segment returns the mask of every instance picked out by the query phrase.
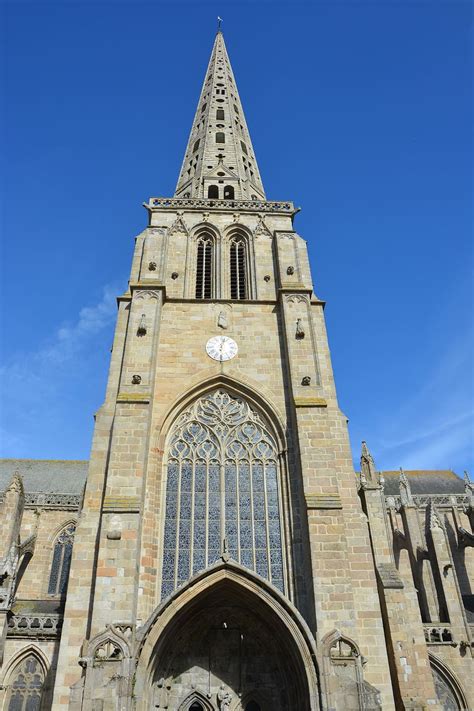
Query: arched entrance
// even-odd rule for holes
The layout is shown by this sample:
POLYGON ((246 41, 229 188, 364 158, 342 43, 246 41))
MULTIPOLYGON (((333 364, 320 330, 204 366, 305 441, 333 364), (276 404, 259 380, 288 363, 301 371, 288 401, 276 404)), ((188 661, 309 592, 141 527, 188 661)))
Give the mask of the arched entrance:
POLYGON ((138 659, 136 691, 138 710, 166 707, 171 711, 187 710, 200 703, 204 710, 244 711, 251 700, 257 699, 261 710, 284 711, 312 711, 319 708, 314 646, 309 630, 294 607, 270 585, 239 565, 231 562, 223 562, 194 579, 160 607, 145 626, 138 659))

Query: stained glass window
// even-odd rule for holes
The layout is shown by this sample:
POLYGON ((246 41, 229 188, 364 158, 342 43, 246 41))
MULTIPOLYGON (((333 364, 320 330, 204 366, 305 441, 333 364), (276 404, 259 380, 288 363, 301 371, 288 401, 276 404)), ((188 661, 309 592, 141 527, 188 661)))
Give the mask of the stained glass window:
POLYGON ((48 589, 48 594, 55 595, 65 594, 67 588, 72 552, 73 541, 75 530, 75 525, 71 524, 64 528, 57 538, 55 543, 48 589))
POLYGON ((196 573, 213 564, 221 555, 225 541, 230 557, 269 580, 280 590, 284 590, 278 459, 276 442, 263 418, 245 400, 218 389, 196 401, 179 417, 172 430, 168 450, 166 505, 162 577, 162 597, 165 597, 196 573))
POLYGON ((9 689, 8 704, 5 708, 9 711, 39 711, 41 704, 41 695, 44 682, 44 671, 37 657, 31 653, 20 662, 14 672, 11 684, 9 684, 9 689))
POLYGON ((461 711, 461 707, 457 700, 456 696, 446 676, 431 663, 431 669, 438 701, 443 711, 461 711))

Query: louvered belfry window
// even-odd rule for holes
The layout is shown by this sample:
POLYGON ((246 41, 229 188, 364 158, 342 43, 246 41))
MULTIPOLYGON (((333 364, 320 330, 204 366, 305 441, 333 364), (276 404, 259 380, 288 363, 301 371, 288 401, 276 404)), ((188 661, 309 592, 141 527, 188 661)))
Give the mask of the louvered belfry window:
POLYGON ((181 414, 172 429, 167 450, 167 478, 162 580, 162 599, 197 573, 218 561, 226 545, 228 556, 270 581, 274 586, 284 591, 278 448, 274 437, 264 419, 247 401, 220 388, 201 397, 181 414))
POLYGON ((199 239, 197 246, 196 286, 196 299, 208 299, 212 298, 213 262, 213 241, 211 237, 204 236, 199 239))
POLYGON ((246 299, 247 295, 246 252, 246 241, 242 238, 236 238, 231 242, 230 249, 230 269, 231 299, 246 299))
POLYGON ((71 561, 73 542, 75 530, 74 524, 69 524, 58 536, 55 543, 48 589, 48 594, 53 595, 61 595, 66 593, 71 561))

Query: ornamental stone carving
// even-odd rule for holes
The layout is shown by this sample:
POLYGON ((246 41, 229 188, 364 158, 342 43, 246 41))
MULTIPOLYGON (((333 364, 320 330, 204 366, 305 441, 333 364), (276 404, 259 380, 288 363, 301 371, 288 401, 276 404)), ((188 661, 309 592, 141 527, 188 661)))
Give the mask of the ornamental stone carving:
POLYGON ((285 293, 284 298, 286 302, 291 304, 296 303, 302 303, 309 304, 309 297, 303 294, 286 294, 285 293))
POLYGON ((170 234, 177 233, 182 233, 189 236, 189 230, 182 216, 183 212, 178 212, 176 219, 170 228, 170 234))
POLYGON ((255 238, 262 236, 272 237, 272 233, 268 227, 265 222, 265 218, 263 215, 259 215, 259 219, 253 233, 255 238))
POLYGON ((154 299, 158 300, 159 296, 159 292, 155 290, 139 290, 134 293, 134 297, 138 300, 154 299))

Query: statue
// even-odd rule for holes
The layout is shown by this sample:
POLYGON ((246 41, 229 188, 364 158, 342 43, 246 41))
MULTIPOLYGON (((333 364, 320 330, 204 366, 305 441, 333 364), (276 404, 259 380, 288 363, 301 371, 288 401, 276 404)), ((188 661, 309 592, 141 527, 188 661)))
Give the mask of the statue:
POLYGON ((141 317, 138 327, 137 331, 137 335, 142 336, 146 334, 147 332, 146 323, 146 319, 145 314, 142 314, 141 317))
POLYGON ((232 698, 230 692, 226 690, 224 685, 222 684, 220 687, 217 695, 217 699, 219 703, 219 707, 220 711, 230 711, 230 706, 232 698))
POLYGON ((217 322, 217 326, 223 329, 227 329, 228 327, 227 314, 223 311, 221 311, 218 316, 217 322))
POLYGON ((302 339, 305 337, 305 333, 304 329, 302 325, 302 319, 298 318, 296 322, 296 339, 302 339))

